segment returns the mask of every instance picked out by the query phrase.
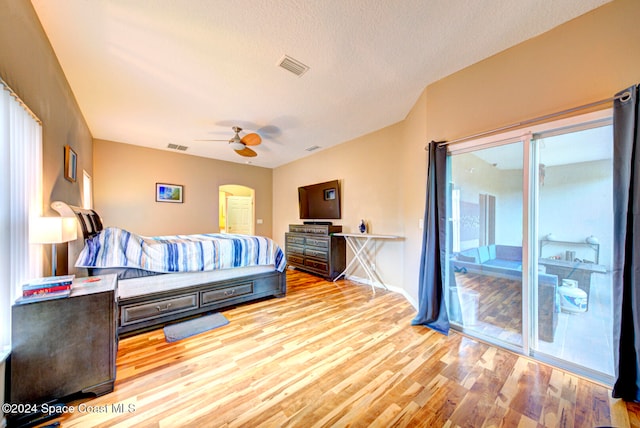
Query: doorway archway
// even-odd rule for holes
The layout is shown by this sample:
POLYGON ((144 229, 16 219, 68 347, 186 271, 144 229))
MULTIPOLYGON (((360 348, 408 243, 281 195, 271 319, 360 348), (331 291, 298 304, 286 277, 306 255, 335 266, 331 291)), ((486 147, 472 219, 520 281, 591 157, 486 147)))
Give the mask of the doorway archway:
POLYGON ((254 212, 255 208, 255 189, 241 185, 229 184, 219 186, 219 225, 221 233, 232 233, 252 235, 255 234, 254 212))

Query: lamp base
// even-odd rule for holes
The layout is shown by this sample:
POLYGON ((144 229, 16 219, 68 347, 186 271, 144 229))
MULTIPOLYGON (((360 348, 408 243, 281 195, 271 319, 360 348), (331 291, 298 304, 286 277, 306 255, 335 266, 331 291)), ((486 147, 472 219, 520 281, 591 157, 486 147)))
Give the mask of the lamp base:
POLYGON ((56 276, 57 266, 57 249, 56 251, 57 244, 53 243, 52 245, 51 243, 51 276, 56 276))

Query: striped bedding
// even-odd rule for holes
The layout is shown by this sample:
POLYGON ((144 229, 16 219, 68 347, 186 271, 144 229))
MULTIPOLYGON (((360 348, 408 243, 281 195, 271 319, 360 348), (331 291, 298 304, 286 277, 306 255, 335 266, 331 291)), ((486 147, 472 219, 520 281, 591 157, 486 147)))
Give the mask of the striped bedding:
POLYGON ((85 268, 132 268, 161 273, 208 271, 248 266, 274 265, 276 270, 282 272, 287 264, 284 254, 280 247, 273 241, 267 237, 227 234, 204 234, 149 237, 137 235, 118 228, 108 227, 92 238, 88 239, 76 262, 76 267, 85 268))

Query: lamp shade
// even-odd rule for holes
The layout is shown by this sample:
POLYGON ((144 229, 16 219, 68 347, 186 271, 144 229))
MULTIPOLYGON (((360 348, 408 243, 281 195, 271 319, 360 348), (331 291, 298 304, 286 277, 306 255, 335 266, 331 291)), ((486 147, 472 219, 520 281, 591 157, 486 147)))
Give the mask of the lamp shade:
POLYGON ((30 224, 30 242, 38 244, 53 244, 67 242, 77 239, 77 226, 76 219, 71 217, 36 217, 30 224))

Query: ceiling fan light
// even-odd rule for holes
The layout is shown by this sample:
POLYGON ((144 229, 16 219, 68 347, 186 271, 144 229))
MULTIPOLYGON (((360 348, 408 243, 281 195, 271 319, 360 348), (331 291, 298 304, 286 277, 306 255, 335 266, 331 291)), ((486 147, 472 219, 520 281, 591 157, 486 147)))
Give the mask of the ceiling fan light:
POLYGON ((246 146, 242 143, 238 141, 231 140, 229 143, 230 146, 235 150, 243 150, 245 147, 246 146))

